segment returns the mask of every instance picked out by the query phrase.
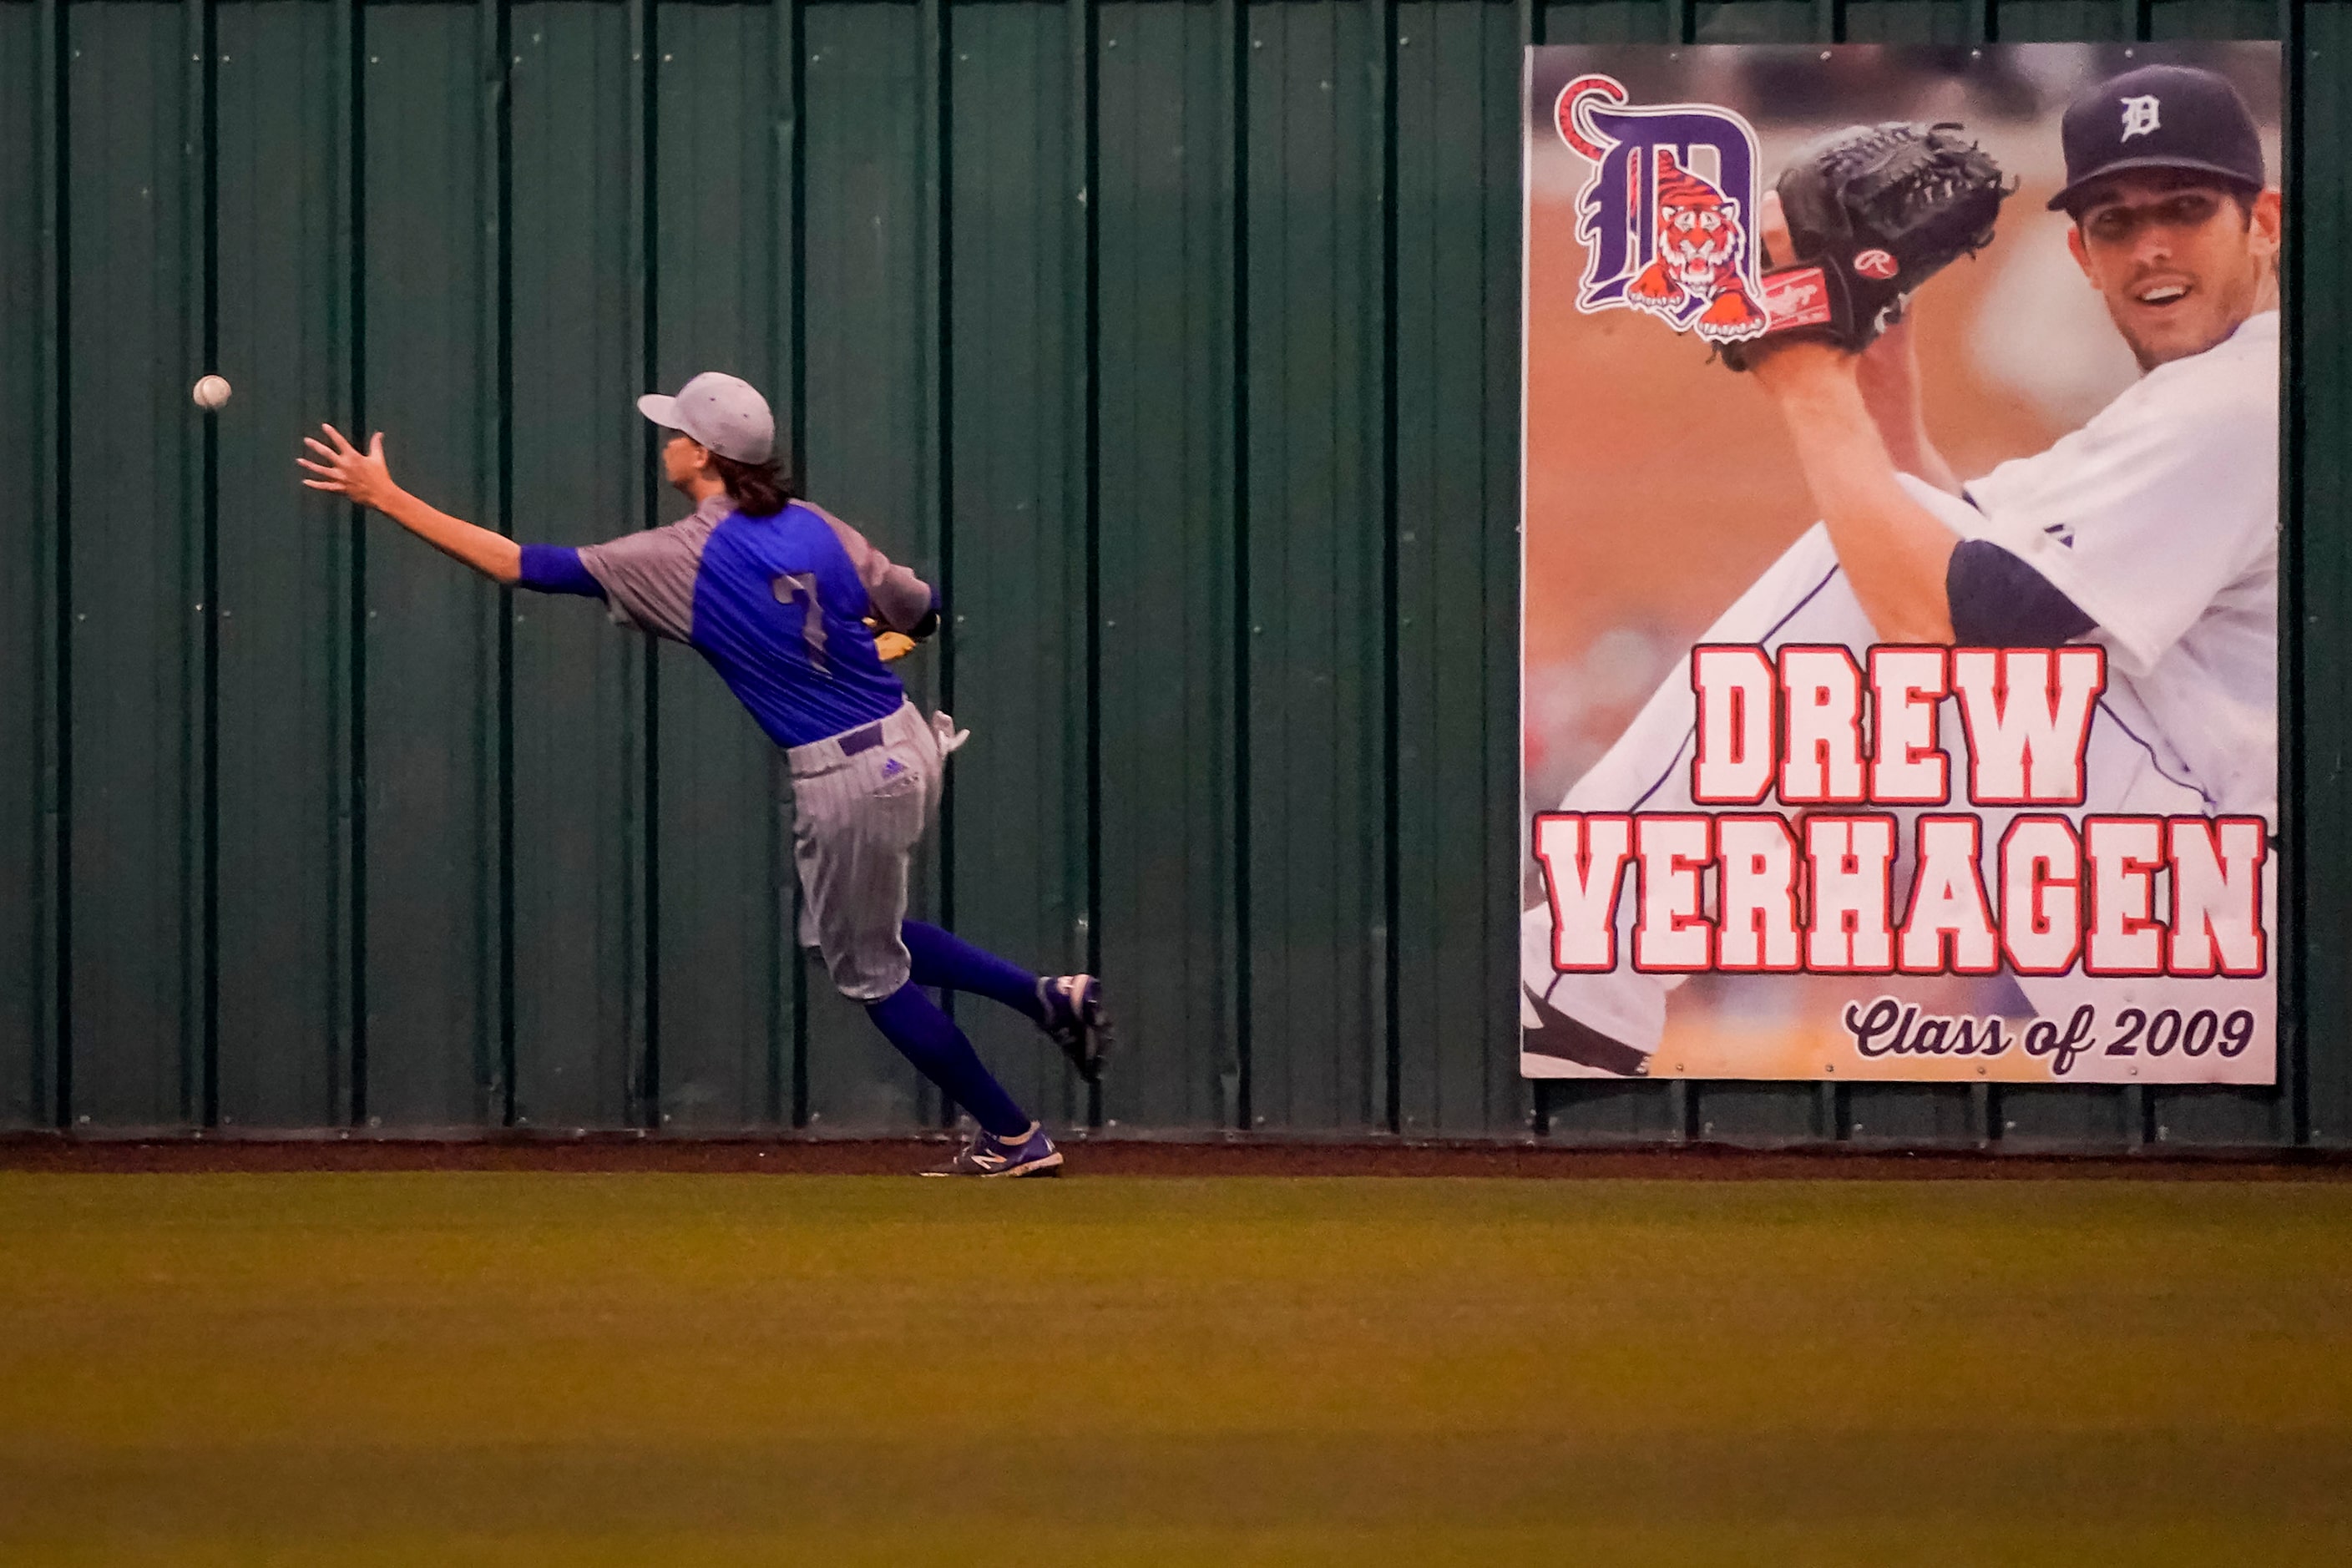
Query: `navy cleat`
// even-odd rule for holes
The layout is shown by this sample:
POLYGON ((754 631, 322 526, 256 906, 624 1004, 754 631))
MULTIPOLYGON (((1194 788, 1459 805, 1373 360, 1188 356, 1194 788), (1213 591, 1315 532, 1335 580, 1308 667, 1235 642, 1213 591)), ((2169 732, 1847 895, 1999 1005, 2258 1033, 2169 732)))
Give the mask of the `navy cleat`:
POLYGON ((1059 1175, 1065 1159, 1038 1123, 1033 1122, 1025 1134, 1018 1138, 1001 1138, 982 1129, 977 1132, 964 1149, 949 1163, 922 1172, 925 1176, 1018 1177, 1059 1175))
POLYGON ((1110 1026, 1101 1002, 1101 982, 1089 974, 1040 977, 1036 989, 1045 1017, 1041 1026, 1058 1046, 1083 1080, 1097 1084, 1110 1043, 1110 1026))

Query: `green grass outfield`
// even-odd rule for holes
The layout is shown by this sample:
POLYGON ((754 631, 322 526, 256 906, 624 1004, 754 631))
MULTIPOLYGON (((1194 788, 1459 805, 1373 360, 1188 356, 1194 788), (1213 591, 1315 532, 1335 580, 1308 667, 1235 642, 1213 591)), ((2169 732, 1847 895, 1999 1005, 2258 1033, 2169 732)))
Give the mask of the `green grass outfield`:
POLYGON ((473 1173, 161 1175, 0 1173, 0 1563, 2352 1563, 2352 1184, 2334 1182, 1708 1182, 1101 1178, 977 1185, 886 1178, 473 1173))

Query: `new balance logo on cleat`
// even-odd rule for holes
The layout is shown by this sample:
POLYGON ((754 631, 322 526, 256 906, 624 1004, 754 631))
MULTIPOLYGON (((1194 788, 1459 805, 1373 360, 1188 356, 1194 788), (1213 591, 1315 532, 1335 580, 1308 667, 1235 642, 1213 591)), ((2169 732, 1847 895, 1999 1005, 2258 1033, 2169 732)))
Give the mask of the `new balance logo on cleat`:
POLYGON ((921 1173, 927 1177, 1003 1177, 1058 1176, 1065 1159, 1038 1124, 1033 1122, 1027 1132, 1018 1139, 1001 1138, 982 1129, 949 1163, 921 1173))

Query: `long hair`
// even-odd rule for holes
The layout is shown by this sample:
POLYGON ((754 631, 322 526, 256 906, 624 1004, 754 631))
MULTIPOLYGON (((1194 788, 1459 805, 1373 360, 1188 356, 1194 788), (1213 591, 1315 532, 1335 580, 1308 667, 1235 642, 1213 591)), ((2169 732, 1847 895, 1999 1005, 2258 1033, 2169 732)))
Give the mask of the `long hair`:
POLYGON ((743 515, 757 517, 772 516, 782 510, 787 503, 796 498, 797 490, 776 460, 750 465, 711 451, 709 457, 730 496, 735 500, 743 515))

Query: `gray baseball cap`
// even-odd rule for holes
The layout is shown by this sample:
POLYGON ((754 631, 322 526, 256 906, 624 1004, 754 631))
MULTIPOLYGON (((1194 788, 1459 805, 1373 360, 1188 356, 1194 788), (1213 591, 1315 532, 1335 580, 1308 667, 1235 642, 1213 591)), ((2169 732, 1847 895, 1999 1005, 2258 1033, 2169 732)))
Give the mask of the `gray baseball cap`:
POLYGON ((638 398, 637 407, 654 424, 685 434, 711 451, 739 462, 759 464, 770 460, 773 451, 775 423, 766 400, 751 384, 722 373, 703 373, 690 379, 676 395, 650 395, 638 398))

